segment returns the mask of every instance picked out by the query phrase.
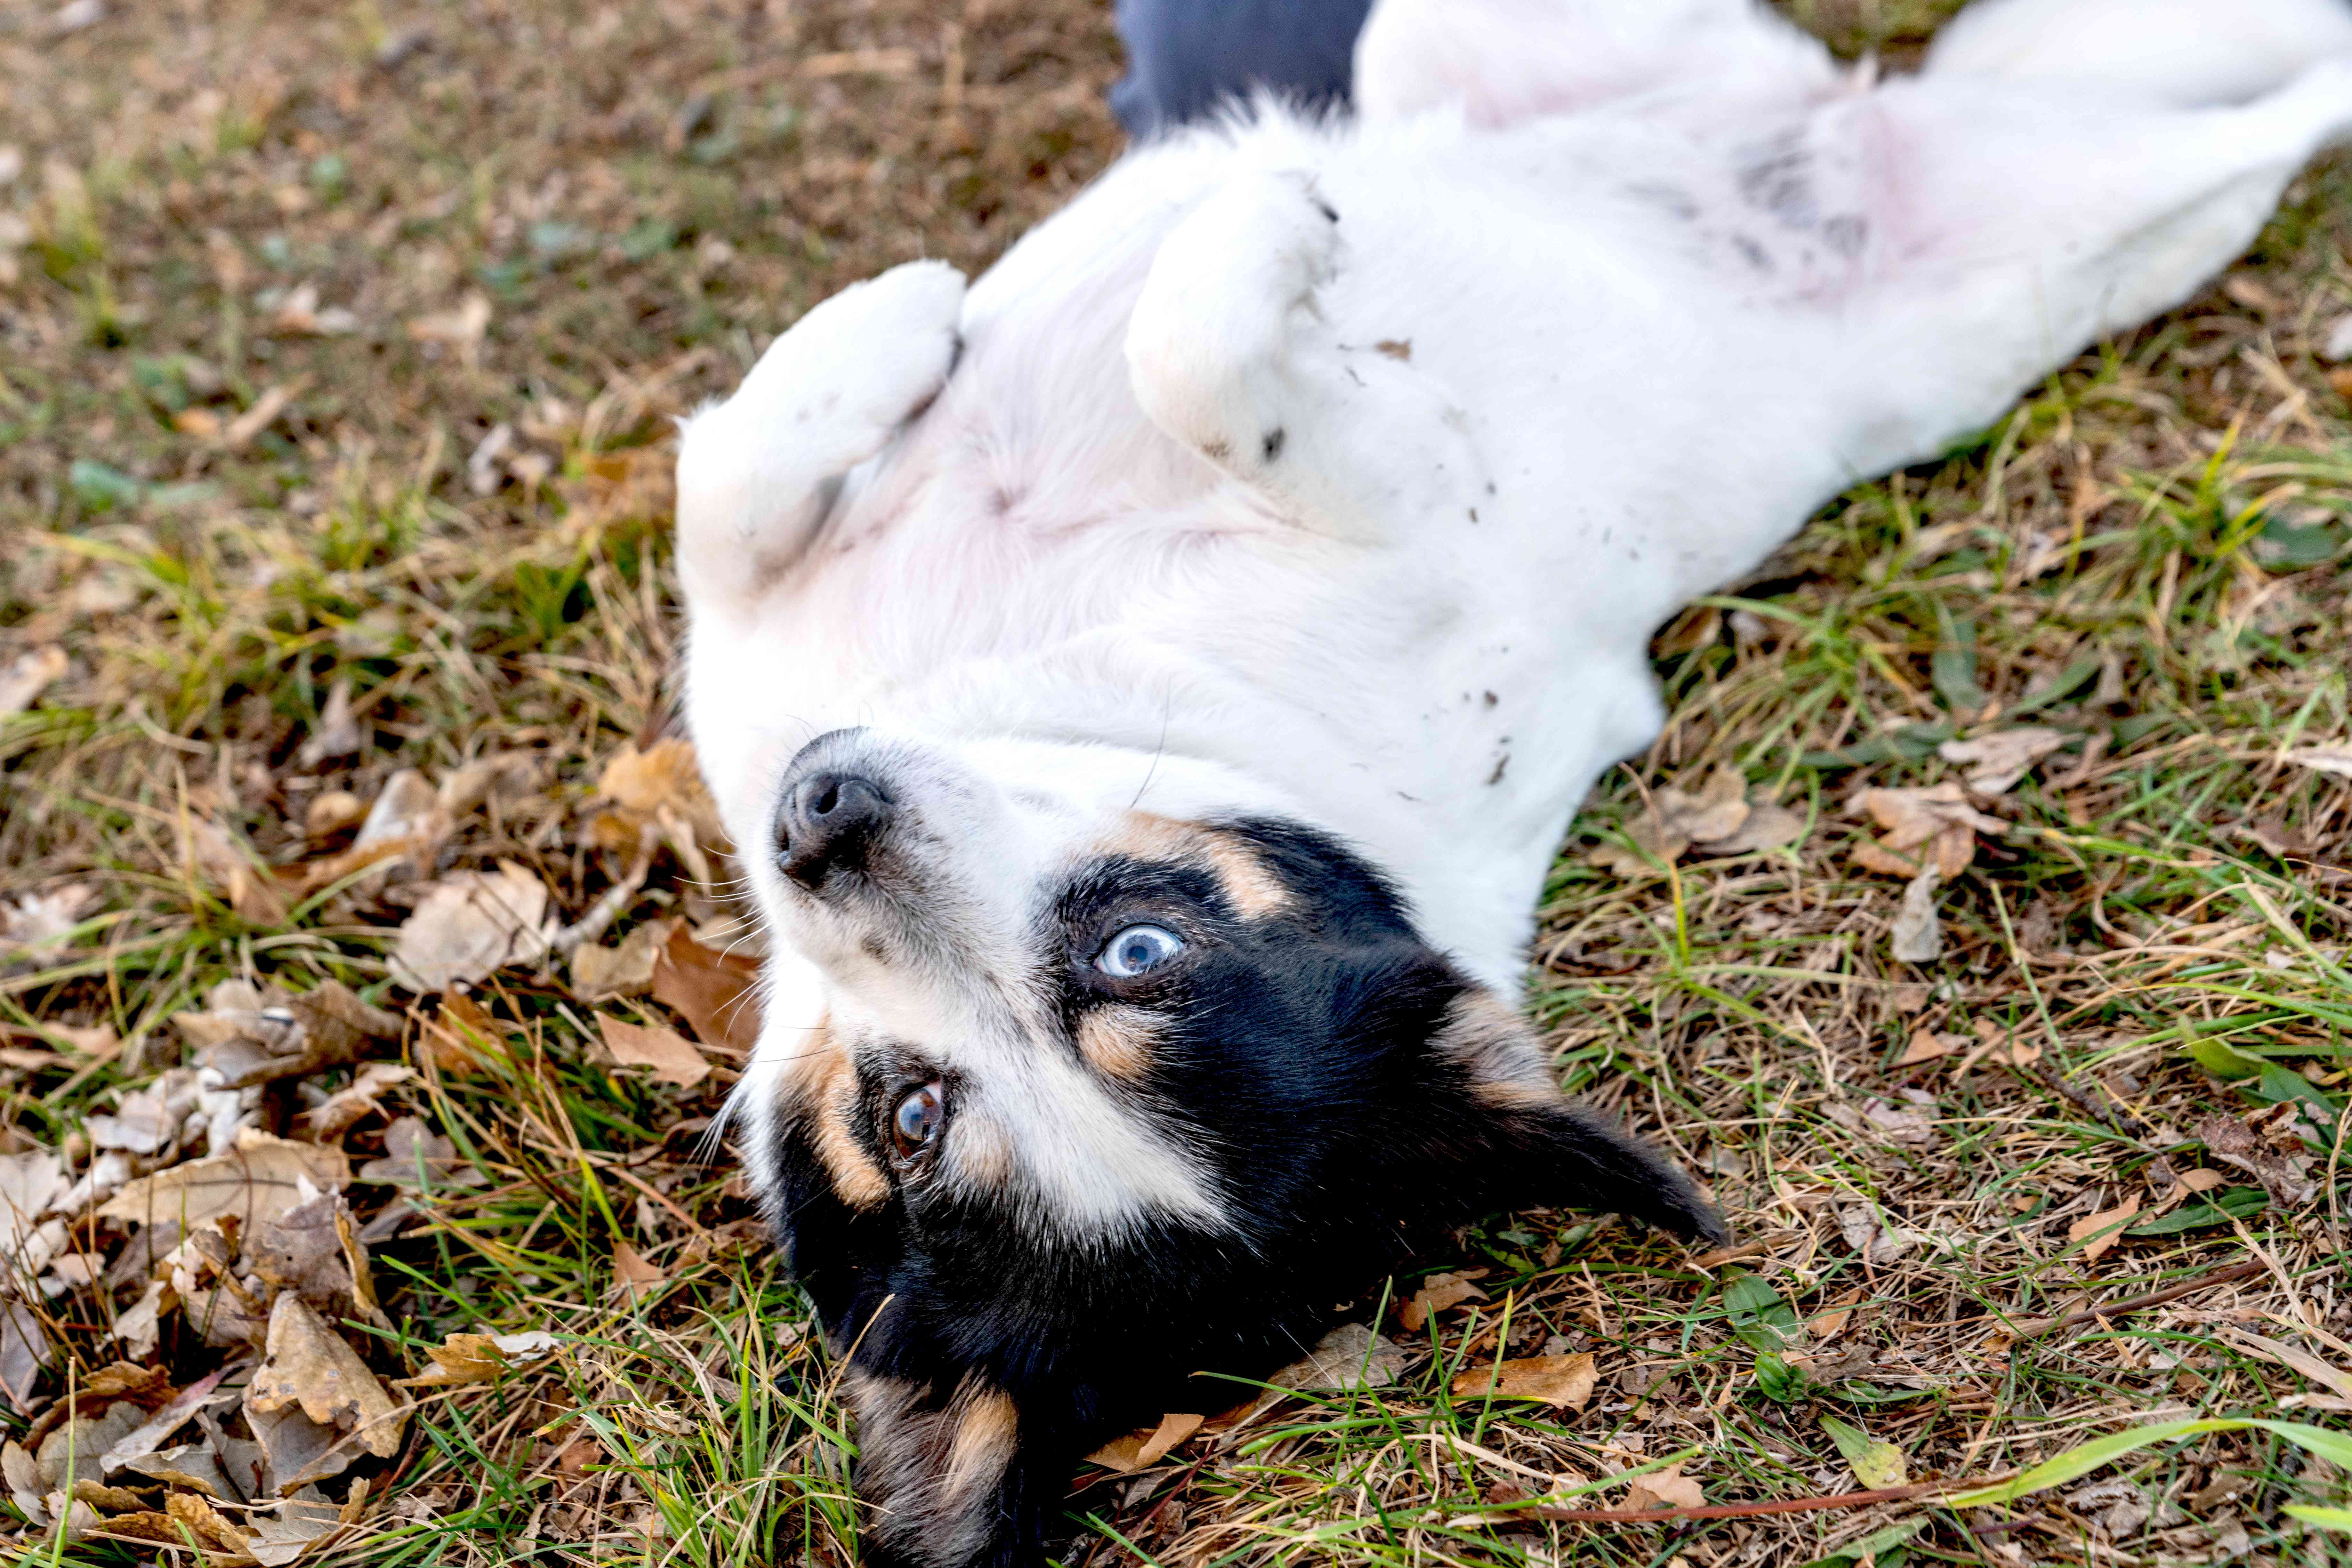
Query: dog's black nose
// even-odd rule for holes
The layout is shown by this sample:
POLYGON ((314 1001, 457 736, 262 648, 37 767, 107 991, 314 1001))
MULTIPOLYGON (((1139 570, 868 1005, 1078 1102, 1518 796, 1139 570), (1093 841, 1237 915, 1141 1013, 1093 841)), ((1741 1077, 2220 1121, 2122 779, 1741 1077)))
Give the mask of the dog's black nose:
POLYGON ((890 820, 895 807, 877 783, 856 773, 827 769, 817 771, 788 788, 777 826, 779 863, 783 873, 810 890, 816 890, 835 868, 862 869, 873 840, 890 820))

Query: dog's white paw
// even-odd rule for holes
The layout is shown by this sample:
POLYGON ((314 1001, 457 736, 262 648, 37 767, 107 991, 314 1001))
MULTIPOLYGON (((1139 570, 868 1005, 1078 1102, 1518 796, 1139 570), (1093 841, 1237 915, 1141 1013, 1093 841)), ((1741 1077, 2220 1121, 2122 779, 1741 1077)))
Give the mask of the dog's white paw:
POLYGON ((831 421, 886 431, 898 426, 935 396, 946 380, 960 348, 959 325, 967 280, 944 261, 908 262, 835 295, 812 309, 763 354, 728 405, 750 425, 774 427, 831 421))
POLYGON ((1277 459, 1284 443, 1281 411, 1273 396, 1284 368, 1322 330, 1316 294, 1335 274, 1340 246, 1339 216, 1304 171, 1281 171, 1246 176, 1221 190, 1181 223, 1162 245, 1130 321, 1126 347, 1134 392, 1153 421, 1222 467, 1239 472, 1277 459))
POLYGON ((728 402, 696 415, 686 426, 677 465, 677 539, 688 599, 711 605, 745 604, 797 558, 822 522, 845 474, 875 454, 942 389, 957 356, 965 279, 944 262, 920 261, 902 266, 819 303, 770 347, 728 402))

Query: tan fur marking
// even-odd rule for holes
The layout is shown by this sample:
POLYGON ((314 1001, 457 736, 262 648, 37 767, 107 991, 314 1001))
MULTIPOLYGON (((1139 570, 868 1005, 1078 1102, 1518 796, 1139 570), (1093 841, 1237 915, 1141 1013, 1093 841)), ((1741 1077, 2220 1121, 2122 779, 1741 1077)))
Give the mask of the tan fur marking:
POLYGON ((1101 843, 1102 851, 1147 862, 1177 862, 1196 861, 1201 858, 1202 831, 1193 825, 1141 811, 1126 812, 1118 827, 1101 843))
POLYGON ((1517 1011, 1488 992, 1476 989, 1454 1003, 1447 1022, 1431 1042, 1436 1052, 1459 1063, 1469 1076, 1472 1092, 1483 1101, 1499 1109, 1533 1110, 1563 1102, 1535 1033, 1517 1011))
POLYGON ((992 1189, 1003 1188, 1011 1181, 1013 1168, 1011 1151, 1001 1126, 986 1117, 967 1115, 959 1118, 950 1131, 947 1150, 954 1174, 971 1185, 992 1189))
POLYGON ((1157 1042, 1161 1020, 1148 1009, 1123 1005, 1096 1007, 1082 1019, 1077 1029, 1077 1045, 1082 1054, 1097 1069, 1115 1079, 1130 1081, 1139 1079, 1150 1069, 1157 1042))
POLYGON ((1255 920, 1283 911, 1293 904, 1289 891, 1245 843, 1224 832, 1143 812, 1129 812, 1117 831, 1102 843, 1103 851, 1143 861, 1204 867, 1215 877, 1232 905, 1244 919, 1255 920))
POLYGON ((979 1506, 1002 1479, 1015 1452, 1019 1415, 1011 1397, 968 1376, 943 1407, 925 1407, 933 1389, 852 1369, 845 1375, 845 1395, 856 1418, 859 1490, 875 1508, 875 1531, 917 1563, 944 1564, 963 1561, 981 1546, 991 1527, 991 1514, 979 1506))
POLYGON ((1209 862, 1234 909, 1246 919, 1254 921, 1287 910, 1293 901, 1288 889, 1269 870, 1251 848, 1225 835, 1212 835, 1208 842, 1209 862))
POLYGON ((870 1208, 887 1201, 891 1191, 886 1175, 872 1162, 849 1130, 852 1118, 857 1113, 855 1070, 848 1053, 827 1026, 819 1029, 810 1042, 812 1073, 803 1103, 814 1148, 830 1174, 837 1196, 855 1208, 870 1208))
POLYGON ((964 1507, 972 1490, 992 1485, 1002 1476, 1014 1451, 1018 1421, 1017 1410, 1009 1395, 995 1390, 982 1390, 968 1382, 954 1412, 955 1427, 942 1483, 940 1503, 950 1510, 964 1507))

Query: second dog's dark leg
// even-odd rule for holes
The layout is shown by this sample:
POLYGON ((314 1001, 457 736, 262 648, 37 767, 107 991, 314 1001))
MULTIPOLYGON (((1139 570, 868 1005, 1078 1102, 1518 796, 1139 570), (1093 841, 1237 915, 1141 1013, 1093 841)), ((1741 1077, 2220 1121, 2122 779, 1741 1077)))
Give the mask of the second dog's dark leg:
POLYGON ((1220 105, 1266 87, 1306 104, 1344 106, 1349 100, 1354 45, 1372 0, 1117 0, 1117 25, 1129 52, 1129 72, 1111 90, 1111 105, 1133 137, 1146 139, 1212 113, 1220 105))

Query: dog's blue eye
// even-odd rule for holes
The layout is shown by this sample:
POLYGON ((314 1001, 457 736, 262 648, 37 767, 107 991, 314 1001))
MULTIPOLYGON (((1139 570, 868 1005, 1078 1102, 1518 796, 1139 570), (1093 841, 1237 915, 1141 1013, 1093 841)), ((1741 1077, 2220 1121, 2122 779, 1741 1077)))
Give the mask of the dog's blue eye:
POLYGON ((1096 967, 1106 974, 1118 979, 1134 978, 1162 965, 1182 952, 1186 944, 1173 932, 1159 925, 1140 924, 1125 928, 1111 938, 1095 960, 1096 967))

